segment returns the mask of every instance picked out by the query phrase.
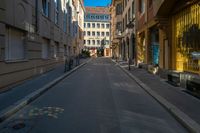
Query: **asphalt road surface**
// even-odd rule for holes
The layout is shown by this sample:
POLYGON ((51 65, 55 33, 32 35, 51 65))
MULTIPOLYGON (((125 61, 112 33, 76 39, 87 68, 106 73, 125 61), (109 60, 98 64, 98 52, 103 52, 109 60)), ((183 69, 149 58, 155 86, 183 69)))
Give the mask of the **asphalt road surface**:
POLYGON ((134 81, 130 78, 108 58, 96 58, 80 69, 53 87, 33 102, 20 111, 0 125, 0 133, 66 133, 183 133, 187 132, 161 105, 150 96, 134 81))

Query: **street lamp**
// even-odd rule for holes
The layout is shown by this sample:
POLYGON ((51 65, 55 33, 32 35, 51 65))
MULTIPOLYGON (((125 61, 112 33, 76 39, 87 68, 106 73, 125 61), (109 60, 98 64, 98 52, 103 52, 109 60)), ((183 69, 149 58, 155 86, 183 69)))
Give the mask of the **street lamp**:
MULTIPOLYGON (((126 30, 127 34, 130 34, 130 30, 134 28, 134 23, 133 25, 134 18, 132 21, 128 21, 130 22, 126 25, 127 31, 126 30)), ((128 69, 131 70, 130 66, 131 62, 131 59, 129 51, 130 49, 129 50, 130 45, 129 47, 130 43, 130 38, 128 41, 129 45, 128 43, 128 69)))

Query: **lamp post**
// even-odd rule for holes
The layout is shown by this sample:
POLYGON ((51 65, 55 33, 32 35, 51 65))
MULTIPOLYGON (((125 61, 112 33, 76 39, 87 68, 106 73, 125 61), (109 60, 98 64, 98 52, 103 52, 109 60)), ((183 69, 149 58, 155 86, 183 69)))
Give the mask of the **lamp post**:
MULTIPOLYGON (((131 66, 131 62, 130 51, 129 52, 130 48, 129 49, 130 45, 129 47, 130 43, 130 38, 128 41, 128 68, 129 72, 131 69, 130 64, 131 66)), ((133 23, 134 19, 131 21, 126 25, 127 29, 127 34, 130 34, 130 30, 134 28, 134 24, 133 23)))

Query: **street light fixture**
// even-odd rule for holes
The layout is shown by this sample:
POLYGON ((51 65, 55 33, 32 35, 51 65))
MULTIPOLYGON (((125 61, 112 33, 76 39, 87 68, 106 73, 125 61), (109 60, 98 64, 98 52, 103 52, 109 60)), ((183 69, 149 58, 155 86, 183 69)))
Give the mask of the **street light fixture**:
MULTIPOLYGON (((126 30, 127 34, 130 34, 130 30, 134 28, 134 24, 133 23, 134 19, 131 20, 133 21, 128 21, 130 22, 126 25, 127 31, 126 30)), ((129 41, 128 50, 128 69, 131 70, 130 66, 131 62, 131 57, 130 56, 129 49, 130 45, 129 47, 130 43, 130 39, 127 41, 129 41)))

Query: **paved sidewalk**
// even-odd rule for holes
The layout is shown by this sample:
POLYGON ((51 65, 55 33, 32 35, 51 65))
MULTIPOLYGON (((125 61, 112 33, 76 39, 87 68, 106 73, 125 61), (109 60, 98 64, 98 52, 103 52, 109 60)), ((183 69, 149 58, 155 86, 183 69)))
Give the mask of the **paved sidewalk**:
MULTIPOLYGON (((131 66, 131 68, 130 73, 132 74, 140 80, 158 94, 164 98, 169 102, 178 108, 183 112, 188 115, 188 116, 199 124, 200 124, 200 100, 188 94, 183 91, 184 89, 179 87, 175 87, 167 83, 166 81, 155 75, 148 73, 146 70, 137 68, 133 66, 131 66)), ((119 62, 120 66, 121 66, 128 70, 128 64, 125 62, 119 62)))
MULTIPOLYGON (((22 99, 26 96, 39 89, 52 81, 57 78, 64 74, 64 64, 60 65, 58 65, 52 70, 41 75, 35 77, 23 82, 22 84, 16 85, 16 86, 11 88, 4 92, 1 92, 0 95, 0 111, 1 111, 18 101, 22 99)), ((87 59, 82 59, 80 60, 80 64, 81 64, 87 61, 89 58, 87 59)), ((75 66, 75 62, 73 66, 72 68, 76 67, 75 66)))

